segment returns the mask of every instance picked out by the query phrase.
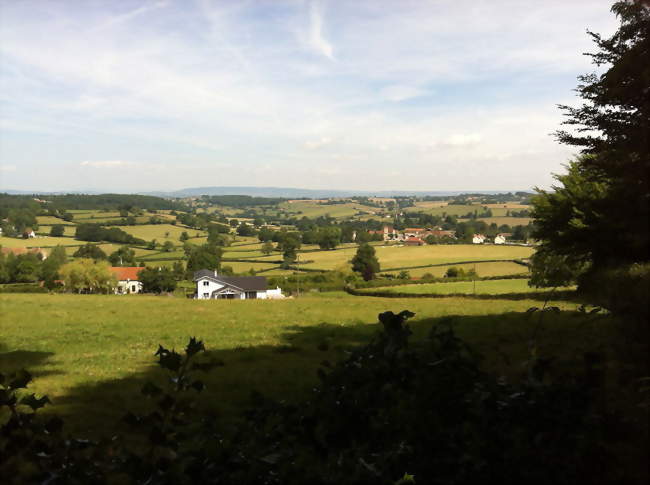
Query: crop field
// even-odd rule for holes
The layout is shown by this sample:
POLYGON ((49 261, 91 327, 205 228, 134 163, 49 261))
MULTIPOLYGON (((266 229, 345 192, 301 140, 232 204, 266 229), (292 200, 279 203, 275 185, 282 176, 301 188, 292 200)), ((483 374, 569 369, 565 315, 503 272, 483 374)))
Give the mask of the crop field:
POLYGON ((374 288, 362 291, 369 293, 378 292, 405 293, 410 294, 449 294, 447 295, 459 294, 498 295, 512 293, 523 293, 552 291, 552 289, 529 287, 527 279, 504 279, 498 280, 461 281, 453 282, 407 285, 374 288))
POLYGON ((57 245, 68 246, 72 246, 79 245, 84 243, 69 237, 61 237, 39 236, 35 238, 24 239, 4 237, 0 237, 0 246, 9 248, 20 247, 28 248, 49 247, 53 247, 57 245))
MULTIPOLYGON (((176 244, 181 244, 179 240, 180 236, 183 232, 187 232, 190 238, 199 237, 206 237, 205 231, 201 231, 194 229, 190 229, 186 227, 167 224, 154 224, 152 225, 119 226, 119 228, 135 237, 148 241, 156 239, 158 243, 163 243, 166 241, 170 241, 176 244)), ((195 242, 193 239, 191 242, 195 242)))
MULTIPOLYGON (((483 261, 507 259, 522 259, 529 258, 534 252, 533 248, 520 246, 470 245, 430 245, 421 247, 393 246, 376 246, 376 254, 381 266, 382 271, 398 268, 431 264, 438 264, 471 261, 483 261)), ((301 260, 310 260, 314 262, 304 265, 308 268, 331 270, 343 265, 347 265, 356 252, 356 248, 347 248, 347 249, 309 253, 301 255, 301 260)))
MULTIPOLYGON (((481 277, 503 276, 528 273, 528 269, 520 264, 509 262, 495 262, 491 263, 476 263, 470 264, 442 266, 419 268, 408 270, 410 276, 418 278, 426 274, 430 274, 436 277, 443 277, 449 267, 454 267, 459 268, 465 271, 476 270, 477 274, 481 277)), ((401 271, 393 271, 387 273, 397 275, 401 271)))
MULTIPOLYGON (((433 324, 441 317, 454 316, 458 334, 488 350, 504 335, 501 349, 520 361, 525 358, 530 327, 521 312, 540 303, 533 300, 516 301, 505 299, 472 300, 463 298, 423 299, 389 299, 332 293, 325 296, 308 296, 280 301, 201 301, 140 295, 122 296, 78 295, 0 295, 0 368, 3 373, 24 366, 35 376, 31 392, 48 395, 54 404, 47 407, 63 415, 71 428, 84 434, 95 431, 111 432, 128 406, 136 411, 150 406, 138 391, 146 379, 159 379, 154 354, 159 344, 181 350, 190 335, 203 339, 212 357, 222 359, 226 366, 217 369, 206 378, 208 386, 200 404, 216 408, 218 420, 226 419, 243 406, 254 388, 275 398, 291 399, 303 395, 316 381, 316 371, 323 360, 335 361, 343 357, 346 349, 366 342, 377 330, 377 314, 386 310, 399 311, 407 309, 417 313, 411 325, 415 341, 425 338, 433 324), (24 319, 25 308, 29 308, 30 318, 24 319)), ((546 334, 562 333, 559 345, 572 340, 565 337, 579 327, 578 319, 568 317, 558 325, 547 324, 546 334)), ((601 323, 586 332, 587 339, 596 338, 609 330, 601 323)), ((576 308, 574 303, 553 302, 567 311, 576 308)))
POLYGON ((286 202, 279 205, 279 207, 293 213, 301 213, 298 215, 313 218, 328 215, 334 218, 344 218, 353 216, 360 211, 374 213, 382 210, 356 203, 351 203, 326 205, 315 201, 297 201, 295 202, 286 202))
POLYGON ((43 225, 66 224, 72 224, 72 223, 53 216, 37 216, 36 219, 39 226, 43 225))
POLYGON ((516 226, 517 225, 522 225, 526 226, 534 220, 531 218, 523 217, 491 217, 489 218, 480 218, 479 220, 483 221, 487 224, 495 223, 499 226, 504 225, 516 226))

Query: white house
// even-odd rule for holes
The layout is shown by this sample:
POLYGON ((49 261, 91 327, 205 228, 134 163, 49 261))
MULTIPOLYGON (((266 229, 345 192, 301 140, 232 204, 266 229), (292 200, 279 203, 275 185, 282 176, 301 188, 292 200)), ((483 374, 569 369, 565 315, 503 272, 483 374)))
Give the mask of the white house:
POLYGON ((144 268, 141 267, 111 267, 110 270, 116 277, 118 281, 115 291, 116 294, 124 294, 141 293, 143 290, 143 286, 141 281, 139 281, 138 273, 144 268))
POLYGON ((32 228, 26 228, 23 232, 23 238, 27 239, 30 238, 34 238, 37 236, 32 228))
POLYGON ((506 238, 504 235, 500 234, 498 234, 494 239, 494 244, 505 244, 506 240, 506 238))
POLYGON ((472 243, 475 244, 483 244, 485 240, 486 237, 484 235, 480 234, 474 234, 472 239, 472 243))
POLYGON ((265 277, 258 276, 240 277, 233 277, 219 276, 216 271, 204 269, 194 273, 194 280, 196 284, 195 299, 277 299, 284 298, 280 288, 268 289, 267 281, 265 277))

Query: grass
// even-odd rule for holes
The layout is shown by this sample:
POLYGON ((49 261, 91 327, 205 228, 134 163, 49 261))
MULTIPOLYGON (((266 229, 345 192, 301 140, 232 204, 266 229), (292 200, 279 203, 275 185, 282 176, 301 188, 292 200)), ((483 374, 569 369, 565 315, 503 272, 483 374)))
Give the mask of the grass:
MULTIPOLYGON (((454 265, 440 266, 425 268, 419 268, 408 270, 411 277, 420 277, 427 273, 431 274, 435 277, 440 277, 444 276, 448 268, 453 267, 461 268, 466 271, 475 269, 478 275, 483 277, 500 276, 519 274, 528 272, 527 268, 519 264, 510 262, 496 262, 492 263, 478 263, 459 265, 454 265)), ((401 271, 393 271, 388 273, 397 275, 401 271)))
MULTIPOLYGON (((529 247, 517 246, 471 245, 428 245, 419 247, 395 246, 376 246, 376 254, 383 271, 398 268, 431 264, 439 264, 472 261, 510 259, 520 259, 529 258, 535 250, 529 247)), ((340 250, 315 252, 300 255, 300 259, 304 261, 309 260, 314 262, 304 265, 308 268, 331 270, 343 265, 348 266, 348 262, 356 253, 356 248, 347 248, 340 250)))
POLYGON ((0 246, 9 248, 20 247, 24 248, 27 247, 53 247, 57 245, 68 246, 72 246, 84 244, 85 242, 66 237, 37 236, 39 237, 27 239, 18 238, 0 237, 0 246))
POLYGON ((293 213, 300 212, 299 216, 304 216, 312 218, 328 215, 334 218, 345 218, 354 216, 359 211, 375 213, 381 211, 381 209, 371 207, 356 203, 351 203, 327 205, 314 201, 297 201, 281 203, 279 207, 293 213))
MULTIPOLYGON (((148 241, 156 239, 158 243, 162 243, 170 241, 178 245, 182 244, 179 239, 182 232, 187 232, 190 238, 194 238, 195 236, 202 237, 206 237, 206 232, 181 226, 177 226, 169 224, 161 224, 128 226, 119 226, 120 229, 138 238, 148 241)), ((189 241, 196 244, 196 240, 192 239, 189 241)))
POLYGON ((496 223, 499 226, 504 225, 508 225, 512 226, 521 225, 525 226, 532 222, 533 218, 521 217, 492 217, 488 218, 482 218, 478 219, 488 224, 496 223))
MULTIPOLYGON (((39 230, 35 232, 40 235, 46 235, 50 233, 52 226, 53 225, 39 224, 39 230)), ((64 225, 64 235, 67 236, 74 237, 76 231, 76 227, 72 225, 64 225)))
POLYGON ((369 293, 376 292, 384 292, 414 294, 487 294, 496 295, 512 293, 524 293, 546 291, 551 291, 550 289, 536 288, 528 286, 528 279, 504 279, 502 280, 463 281, 439 283, 408 285, 403 285, 396 287, 381 287, 368 290, 369 293))
MULTIPOLYGON (((527 328, 520 312, 540 303, 533 300, 473 300, 461 298, 425 299, 385 299, 333 293, 278 301, 200 301, 150 296, 40 295, 0 295, 3 318, 0 322, 0 373, 25 366, 36 376, 31 391, 48 395, 53 403, 51 409, 63 415, 73 428, 84 434, 95 431, 112 432, 114 424, 128 406, 138 408, 146 405, 138 391, 145 379, 156 375, 153 355, 159 343, 180 349, 191 335, 203 339, 214 356, 223 360, 226 366, 208 377, 208 388, 202 405, 214 407, 220 417, 226 421, 246 403, 251 390, 256 389, 277 398, 294 399, 304 394, 316 381, 315 371, 324 359, 332 361, 342 358, 346 349, 367 341, 377 330, 376 320, 379 312, 409 309, 417 314, 412 327, 415 339, 423 339, 437 318, 459 315, 458 332, 488 347, 500 335, 506 335, 515 353, 525 353, 527 328), (25 318, 25 308, 29 308, 29 318, 25 318)), ((558 307, 571 310, 576 307, 573 303, 557 302, 558 307)))

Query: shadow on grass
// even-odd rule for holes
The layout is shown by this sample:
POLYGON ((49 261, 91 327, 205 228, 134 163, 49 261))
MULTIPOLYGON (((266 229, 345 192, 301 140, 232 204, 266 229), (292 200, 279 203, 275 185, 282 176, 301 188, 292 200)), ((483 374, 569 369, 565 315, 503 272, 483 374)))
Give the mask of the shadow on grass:
MULTIPOLYGON (((286 326, 277 345, 264 345, 212 350, 210 340, 205 342, 207 350, 203 358, 221 360, 225 365, 201 376, 207 387, 197 398, 198 407, 213 414, 217 422, 225 430, 234 426, 249 402, 251 393, 257 391, 280 401, 297 401, 309 395, 318 381, 316 372, 325 361, 332 363, 345 358, 351 349, 369 342, 379 329, 379 325, 360 324, 344 325, 323 323, 313 326, 286 326)), ((156 364, 155 348, 151 348, 151 364, 139 372, 123 378, 107 380, 76 386, 63 396, 57 398, 49 410, 62 416, 66 422, 68 430, 79 435, 94 436, 113 434, 120 419, 127 411, 139 413, 151 410, 153 405, 140 391, 146 381, 164 383, 165 375, 156 364)), ((523 371, 522 363, 528 358, 528 343, 539 323, 537 317, 515 312, 482 316, 451 316, 439 318, 415 319, 409 323, 413 333, 411 345, 423 345, 433 325, 444 323, 453 325, 458 335, 485 356, 484 369, 510 375, 520 375, 523 371)), ((585 352, 596 348, 611 340, 612 326, 597 324, 608 317, 597 316, 586 319, 573 312, 567 312, 542 322, 538 352, 557 356, 557 362, 573 365, 585 352)), ((24 361, 28 369, 33 366, 24 361)))
POLYGON ((54 370, 50 370, 46 368, 50 364, 50 360, 54 353, 45 351, 39 351, 19 350, 7 351, 8 347, 4 343, 0 342, 0 372, 5 373, 10 373, 20 369, 27 369, 31 373, 33 377, 42 377, 52 375, 62 374, 62 371, 54 370))

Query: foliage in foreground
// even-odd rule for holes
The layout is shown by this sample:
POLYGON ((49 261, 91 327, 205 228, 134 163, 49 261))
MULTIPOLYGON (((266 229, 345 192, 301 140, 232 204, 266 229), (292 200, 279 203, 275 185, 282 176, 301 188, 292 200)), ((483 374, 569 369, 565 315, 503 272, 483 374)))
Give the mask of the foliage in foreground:
MULTIPOLYGON (((158 363, 167 376, 164 382, 146 382, 141 391, 153 404, 145 414, 126 413, 124 420, 131 432, 128 440, 116 436, 102 443, 65 437, 61 420, 55 417, 43 418, 36 412, 50 401, 25 392, 32 377, 24 371, 0 378, 0 475, 16 483, 38 482, 43 483, 320 483, 324 484, 399 483, 400 479, 437 484, 486 483, 633 483, 612 457, 611 444, 630 426, 599 407, 595 399, 603 383, 601 354, 584 354, 584 369, 576 375, 549 376, 550 360, 531 355, 522 378, 513 383, 481 370, 480 357, 454 334, 451 320, 432 329, 427 345, 415 349, 408 346, 410 330, 406 322, 414 314, 406 310, 398 314, 387 312, 378 315, 382 329, 369 344, 350 353, 349 357, 335 366, 325 361, 319 373, 320 383, 307 400, 291 406, 256 395, 235 433, 223 433, 209 414, 197 410, 197 396, 206 386, 197 375, 224 364, 208 359, 202 342, 191 338, 183 355, 160 346, 157 352, 158 363)), ((532 319, 558 310, 530 312, 532 319)))

